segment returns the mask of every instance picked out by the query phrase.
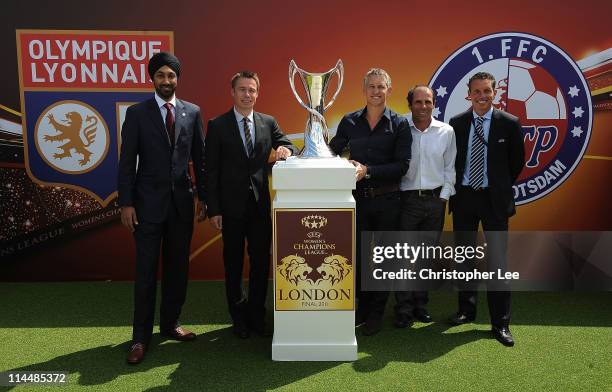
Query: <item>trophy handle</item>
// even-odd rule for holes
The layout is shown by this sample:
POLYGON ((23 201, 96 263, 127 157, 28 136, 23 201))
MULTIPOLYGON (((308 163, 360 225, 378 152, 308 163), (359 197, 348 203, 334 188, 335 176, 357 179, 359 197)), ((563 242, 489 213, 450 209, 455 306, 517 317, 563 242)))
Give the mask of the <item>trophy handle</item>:
POLYGON ((302 77, 301 73, 301 69, 297 66, 294 60, 291 60, 289 68, 289 80, 291 89, 299 104, 308 111, 312 113, 312 109, 306 105, 298 94, 295 88, 294 79, 296 73, 300 73, 300 77, 302 77))
POLYGON ((295 96, 301 106, 305 109, 312 115, 319 119, 324 125, 326 128, 326 122, 324 117, 317 111, 305 104, 301 98, 298 94, 295 88, 294 79, 295 74, 299 73, 300 77, 303 78, 302 71, 296 64, 294 60, 291 60, 289 68, 289 78, 291 89, 295 96))
POLYGON ((327 110, 334 102, 341 89, 343 82, 343 73, 344 75, 343 63, 341 59, 339 59, 336 65, 333 70, 334 73, 337 74, 339 79, 338 82, 337 90, 336 91, 326 106, 325 104, 324 110, 327 110))

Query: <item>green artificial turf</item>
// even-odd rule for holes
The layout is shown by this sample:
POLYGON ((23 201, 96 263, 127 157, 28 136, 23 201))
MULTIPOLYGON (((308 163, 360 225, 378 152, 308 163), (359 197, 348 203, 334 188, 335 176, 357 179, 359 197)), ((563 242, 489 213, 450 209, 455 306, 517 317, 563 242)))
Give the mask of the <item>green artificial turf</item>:
POLYGON ((132 284, 120 283, 0 283, 0 371, 66 371, 70 373, 69 384, 63 387, 18 386, 15 390, 57 391, 82 389, 120 391, 163 390, 198 391, 261 391, 265 390, 368 391, 452 390, 515 391, 612 391, 612 293, 515 293, 513 297, 513 317, 511 328, 517 342, 514 348, 505 348, 490 336, 485 295, 480 295, 479 314, 476 324, 450 328, 445 321, 455 309, 456 295, 450 292, 432 292, 429 307, 435 322, 401 330, 392 326, 392 297, 389 302, 383 332, 371 337, 361 336, 358 329, 359 359, 352 363, 320 362, 272 362, 271 357, 271 338, 254 337, 242 341, 231 334, 222 282, 190 282, 187 303, 183 309, 182 324, 199 334, 196 342, 180 343, 161 339, 157 333, 144 362, 136 366, 126 365, 125 358, 131 334, 132 284))

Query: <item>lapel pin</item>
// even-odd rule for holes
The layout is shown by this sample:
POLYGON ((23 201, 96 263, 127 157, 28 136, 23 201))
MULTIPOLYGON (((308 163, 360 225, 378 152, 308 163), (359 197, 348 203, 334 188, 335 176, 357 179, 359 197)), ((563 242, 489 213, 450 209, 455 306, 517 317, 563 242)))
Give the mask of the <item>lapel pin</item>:
POLYGON ((183 112, 182 115, 183 117, 186 116, 186 113, 183 112))

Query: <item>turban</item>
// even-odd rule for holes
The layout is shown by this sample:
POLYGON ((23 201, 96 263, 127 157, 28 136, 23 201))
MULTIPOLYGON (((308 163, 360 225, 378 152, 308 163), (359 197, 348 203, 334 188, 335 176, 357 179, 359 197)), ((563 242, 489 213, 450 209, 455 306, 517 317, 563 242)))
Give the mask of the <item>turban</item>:
POLYGON ((154 80, 154 75, 161 67, 166 66, 170 67, 176 74, 178 78, 180 75, 180 63, 177 57, 170 53, 166 52, 159 52, 152 56, 149 61, 148 68, 148 72, 151 80, 154 80))

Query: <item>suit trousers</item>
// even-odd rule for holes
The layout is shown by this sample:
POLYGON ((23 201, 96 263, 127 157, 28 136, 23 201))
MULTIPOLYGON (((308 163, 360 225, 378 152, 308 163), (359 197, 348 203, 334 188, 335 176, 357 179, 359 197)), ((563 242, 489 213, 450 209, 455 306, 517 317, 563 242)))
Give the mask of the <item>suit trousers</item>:
POLYGON ((392 192, 378 196, 369 198, 356 197, 356 214, 357 250, 358 270, 356 271, 357 281, 357 287, 358 313, 357 318, 372 319, 381 319, 384 313, 384 309, 389 295, 389 291, 363 291, 361 288, 361 283, 363 279, 363 274, 370 273, 371 266, 365 264, 365 260, 361 256, 361 232, 366 231, 394 231, 398 229, 399 221, 399 214, 401 202, 399 192, 392 192))
POLYGON ((160 331, 168 331, 177 326, 182 306, 185 302, 188 277, 190 244, 193 231, 193 221, 185 221, 181 220, 174 205, 171 201, 166 220, 161 223, 151 223, 140 221, 136 227, 134 233, 137 254, 135 283, 134 288, 134 301, 133 340, 137 342, 148 343, 152 335, 155 311, 157 280, 160 250, 162 254, 162 271, 161 284, 162 290, 160 316, 160 331))
MULTIPOLYGON (((495 271, 499 268, 505 269, 506 261, 508 218, 500 218, 493 208, 488 188, 476 191, 466 186, 459 186, 455 196, 453 212, 453 227, 458 245, 469 245, 473 246, 476 242, 479 223, 481 223, 488 246, 487 252, 488 256, 487 266, 489 271, 495 271)), ((508 326, 510 321, 511 294, 506 285, 502 282, 495 284, 498 286, 489 285, 487 292, 488 304, 492 326, 500 328, 508 326)), ((466 314, 470 317, 476 317, 477 292, 472 284, 460 286, 459 296, 458 294, 459 311, 466 314)), ((464 262, 463 266, 467 269, 473 268, 474 264, 470 262, 464 262)))
POLYGON ((226 297, 230 314, 234 324, 244 326, 248 325, 258 328, 263 326, 265 315, 265 305, 270 267, 270 257, 272 230, 271 217, 259 207, 251 191, 246 214, 240 218, 224 216, 222 222, 223 251, 225 274, 226 297), (245 239, 249 258, 249 274, 248 299, 243 290, 242 282, 243 272, 245 239))
MULTIPOLYGON (((409 191, 403 191, 401 195, 401 207, 400 230, 414 232, 419 231, 423 231, 423 237, 420 237, 417 243, 423 242, 427 245, 437 245, 439 238, 439 234, 443 228, 446 203, 437 196, 427 195, 420 196, 409 191)), ((413 310, 420 308, 424 308, 428 301, 428 292, 425 290, 413 290, 411 291, 396 291, 396 297, 397 303, 395 307, 395 311, 396 315, 403 315, 412 316, 413 310)))

